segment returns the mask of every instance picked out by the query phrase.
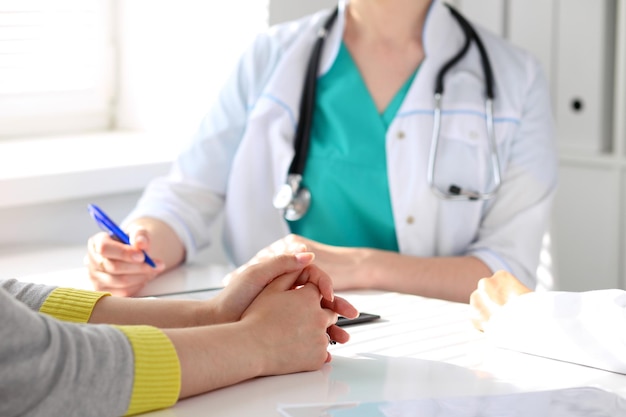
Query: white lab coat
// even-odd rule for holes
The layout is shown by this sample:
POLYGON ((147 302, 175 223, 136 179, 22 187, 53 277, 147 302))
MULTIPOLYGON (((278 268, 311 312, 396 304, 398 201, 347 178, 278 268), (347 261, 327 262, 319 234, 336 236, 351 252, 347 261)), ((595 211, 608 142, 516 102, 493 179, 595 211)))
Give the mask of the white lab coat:
MULTIPOLYGON (((502 170, 503 183, 496 199, 488 202, 466 201, 443 201, 434 196, 426 181, 428 155, 432 133, 435 77, 442 64, 462 48, 464 37, 458 24, 440 1, 435 0, 429 11, 423 35, 425 57, 400 109, 387 131, 386 146, 389 187, 399 249, 404 254, 424 257, 470 255, 480 258, 493 270, 505 269, 533 288, 542 237, 547 227, 556 180, 556 157, 549 90, 538 64, 531 56, 481 28, 477 28, 490 56, 496 79, 495 127, 502 170)), ((329 14, 328 9, 297 21, 276 26, 258 37, 243 57, 191 144, 176 160, 169 176, 152 181, 127 221, 144 215, 159 218, 172 226, 185 244, 188 260, 210 243, 210 225, 224 209, 224 245, 235 264, 244 263, 260 249, 289 233, 289 226, 272 204, 273 196, 284 182, 294 153, 293 143, 304 76, 317 31, 329 14)), ((438 180, 445 189, 452 182, 471 189, 488 190, 490 181, 485 118, 483 73, 476 48, 472 47, 467 56, 448 73, 445 84, 438 180)), ((319 70, 322 75, 331 67, 339 47, 344 27, 344 3, 340 1, 340 13, 325 45, 319 70)))
POLYGON ((510 301, 490 319, 485 330, 489 339, 497 346, 535 355, 574 363, 619 373, 626 374, 626 291, 615 289, 577 293, 569 292, 537 292, 525 294, 510 301))

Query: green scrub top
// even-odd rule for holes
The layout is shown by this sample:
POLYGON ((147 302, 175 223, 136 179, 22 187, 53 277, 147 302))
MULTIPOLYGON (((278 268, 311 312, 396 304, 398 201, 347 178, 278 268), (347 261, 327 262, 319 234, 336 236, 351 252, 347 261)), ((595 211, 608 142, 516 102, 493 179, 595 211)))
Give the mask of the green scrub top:
POLYGON ((312 198, 309 210, 302 219, 289 223, 292 232, 320 242, 336 246, 379 248, 385 250, 398 251, 398 247, 388 184, 386 156, 386 131, 397 112, 414 78, 415 72, 397 93, 383 113, 379 113, 362 77, 346 46, 342 43, 331 69, 318 80, 309 151, 303 177, 303 185, 309 188, 312 198))

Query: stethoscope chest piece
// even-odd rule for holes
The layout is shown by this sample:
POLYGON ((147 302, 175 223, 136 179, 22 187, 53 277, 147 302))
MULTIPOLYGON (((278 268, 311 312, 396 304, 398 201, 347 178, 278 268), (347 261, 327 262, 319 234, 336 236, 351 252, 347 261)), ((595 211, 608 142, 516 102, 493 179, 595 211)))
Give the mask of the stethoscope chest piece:
POLYGON ((284 218, 289 221, 296 221, 302 218, 308 210, 311 200, 311 192, 305 187, 301 187, 302 176, 297 174, 290 174, 287 179, 287 182, 280 187, 273 200, 273 204, 276 209, 283 210, 284 218))

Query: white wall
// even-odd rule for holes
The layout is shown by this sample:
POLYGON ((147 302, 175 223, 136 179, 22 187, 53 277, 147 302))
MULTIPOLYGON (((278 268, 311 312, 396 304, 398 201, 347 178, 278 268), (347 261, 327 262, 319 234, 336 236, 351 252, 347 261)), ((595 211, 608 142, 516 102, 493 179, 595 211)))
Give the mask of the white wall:
POLYGON ((214 101, 221 87, 232 71, 243 50, 248 47, 256 34, 267 27, 269 0, 244 0, 225 2, 216 10, 215 2, 199 0, 134 0, 119 2, 119 31, 123 41, 119 56, 121 63, 119 76, 120 96, 117 105, 117 125, 123 129, 138 129, 159 132, 167 131, 178 137, 188 138, 196 129, 200 120, 214 101))
POLYGON ((270 16, 269 20, 270 24, 273 24, 298 18, 310 13, 326 8, 334 7, 338 2, 335 0, 308 0, 304 1, 298 0, 270 0, 270 16))

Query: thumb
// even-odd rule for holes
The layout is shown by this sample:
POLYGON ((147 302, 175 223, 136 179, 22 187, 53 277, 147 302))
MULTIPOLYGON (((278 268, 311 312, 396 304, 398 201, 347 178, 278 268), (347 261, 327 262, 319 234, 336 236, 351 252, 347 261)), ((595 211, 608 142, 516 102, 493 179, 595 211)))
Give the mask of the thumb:
MULTIPOLYGON (((250 266, 246 269, 242 275, 247 275, 246 280, 263 287, 273 282, 276 278, 293 272, 300 271, 311 263, 314 258, 314 254, 310 252, 304 252, 293 254, 284 254, 276 256, 250 266)), ((285 290, 291 288, 295 282, 299 274, 292 274, 292 278, 288 280, 283 280, 280 287, 287 286, 285 290)))

